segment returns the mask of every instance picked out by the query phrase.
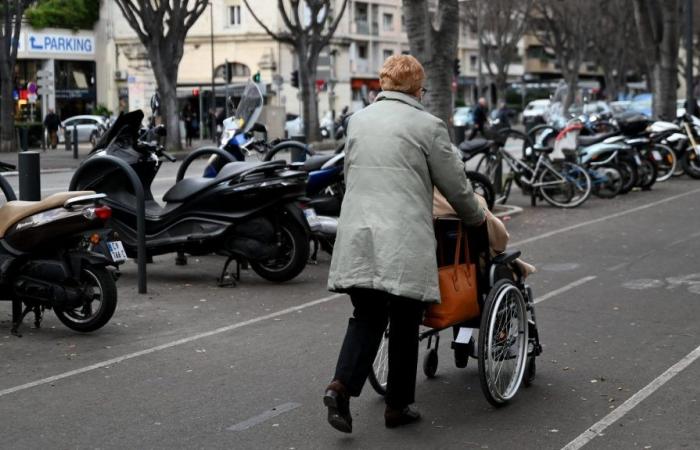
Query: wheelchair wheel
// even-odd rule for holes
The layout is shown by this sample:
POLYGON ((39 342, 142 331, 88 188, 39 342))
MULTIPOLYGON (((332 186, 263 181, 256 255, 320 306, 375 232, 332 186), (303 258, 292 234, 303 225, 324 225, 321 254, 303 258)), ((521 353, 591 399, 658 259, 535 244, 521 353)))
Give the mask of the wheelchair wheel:
POLYGON ((371 385, 378 394, 382 396, 386 395, 386 389, 388 373, 388 346, 389 330, 388 326, 384 333, 371 370, 368 378, 371 385))
POLYGON ((431 348, 426 354, 424 358, 423 365, 423 370, 426 377, 430 378, 434 378, 436 374, 438 366, 438 353, 436 348, 431 348))
POLYGON ((527 360, 528 338, 528 327, 526 306, 521 291, 509 280, 500 280, 494 286, 487 297, 482 314, 479 332, 478 347, 478 364, 479 376, 482 390, 488 401, 493 405, 498 407, 504 405, 515 396, 522 382, 527 360))

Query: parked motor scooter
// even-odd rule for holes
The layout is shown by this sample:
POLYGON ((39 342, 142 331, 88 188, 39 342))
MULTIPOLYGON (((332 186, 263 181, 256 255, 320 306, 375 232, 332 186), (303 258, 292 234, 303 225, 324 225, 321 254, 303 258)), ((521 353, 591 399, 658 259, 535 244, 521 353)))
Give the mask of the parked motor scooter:
MULTIPOLYGON (((146 239, 147 255, 151 256, 174 252, 198 255, 217 253, 228 257, 219 279, 219 284, 235 284, 240 271, 230 276, 227 270, 231 262, 248 263, 258 275, 270 281, 281 282, 294 278, 304 269, 309 252, 308 239, 308 224, 298 203, 305 193, 307 176, 305 172, 289 170, 284 162, 237 162, 226 164, 213 178, 201 177, 184 178, 171 187, 163 196, 164 206, 156 202, 151 191, 151 185, 162 163, 160 157, 175 160, 158 143, 139 140, 143 112, 133 111, 120 117, 88 157, 93 158, 106 154, 123 160, 134 170, 144 189, 146 200, 146 239)), ((82 189, 96 189, 109 195, 107 202, 113 209, 113 225, 122 237, 128 256, 135 256, 137 247, 136 198, 128 177, 120 170, 111 166, 81 171, 75 185, 82 189)))
POLYGON ((111 215, 111 209, 104 205, 105 195, 89 191, 56 193, 40 201, 9 201, 0 208, 0 300, 13 300, 13 316, 12 333, 17 335, 19 326, 28 313, 34 312, 34 325, 39 328, 45 309, 52 309, 60 321, 69 328, 82 332, 96 331, 107 323, 115 311, 117 303, 116 269, 127 257, 119 237, 104 225, 111 215))

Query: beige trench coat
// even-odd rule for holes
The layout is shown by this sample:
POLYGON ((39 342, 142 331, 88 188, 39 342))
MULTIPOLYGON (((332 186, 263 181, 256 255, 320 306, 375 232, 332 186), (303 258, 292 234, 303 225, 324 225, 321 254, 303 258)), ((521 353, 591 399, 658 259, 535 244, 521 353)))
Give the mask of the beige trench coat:
POLYGON ((342 292, 354 287, 375 289, 395 295, 428 302, 440 302, 432 210, 434 185, 438 188, 465 223, 475 225, 484 222, 484 214, 466 177, 461 159, 453 152, 445 123, 427 112, 415 98, 399 92, 385 91, 380 94, 374 103, 353 115, 347 129, 345 167, 346 187, 327 286, 331 291, 342 292))

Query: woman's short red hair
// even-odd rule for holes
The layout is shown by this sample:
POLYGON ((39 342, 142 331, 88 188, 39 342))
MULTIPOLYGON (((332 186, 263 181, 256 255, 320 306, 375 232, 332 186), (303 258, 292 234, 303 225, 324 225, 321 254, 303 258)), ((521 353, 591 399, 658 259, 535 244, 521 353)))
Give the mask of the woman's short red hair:
POLYGON ((380 72, 380 84, 383 91, 396 91, 409 94, 413 94, 417 91, 422 88, 425 77, 425 73, 422 65, 416 58, 410 55, 393 55, 386 60, 380 72))

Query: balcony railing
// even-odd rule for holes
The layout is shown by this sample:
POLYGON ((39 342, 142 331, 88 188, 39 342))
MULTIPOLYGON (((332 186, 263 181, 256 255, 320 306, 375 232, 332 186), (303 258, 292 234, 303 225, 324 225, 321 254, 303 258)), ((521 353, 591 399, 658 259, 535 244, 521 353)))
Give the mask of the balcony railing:
POLYGON ((355 33, 358 34, 368 35, 369 33, 369 25, 368 21, 364 20, 356 20, 355 23, 355 33))

